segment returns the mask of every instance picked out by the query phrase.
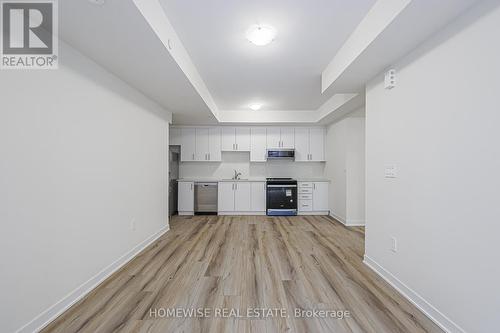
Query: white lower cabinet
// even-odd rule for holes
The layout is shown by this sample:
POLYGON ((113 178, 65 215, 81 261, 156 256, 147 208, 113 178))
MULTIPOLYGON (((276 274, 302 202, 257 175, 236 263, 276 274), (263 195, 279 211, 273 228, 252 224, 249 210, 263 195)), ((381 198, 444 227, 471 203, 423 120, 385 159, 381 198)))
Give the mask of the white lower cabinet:
POLYGON ((250 197, 251 199, 251 184, 248 182, 235 182, 235 189, 234 210, 237 212, 250 212, 251 210, 250 197))
POLYGON ((253 212, 264 213, 266 212, 266 183, 264 182, 252 182, 251 185, 251 209, 253 212))
POLYGON ((329 215, 329 201, 328 196, 329 182, 298 182, 299 189, 298 196, 298 209, 300 215, 329 215))
POLYGON ((218 182, 218 212, 230 212, 234 211, 235 196, 234 192, 235 188, 234 182, 218 182))
POLYGON ((265 213, 265 182, 250 182, 239 181, 235 182, 218 182, 218 212, 220 215, 257 214, 261 214, 265 213))
POLYGON ((313 192, 312 196, 313 198, 312 203, 313 205, 312 210, 318 212, 329 212, 329 201, 328 197, 329 187, 329 182, 313 182, 313 192))
POLYGON ((179 215, 194 215, 194 182, 178 182, 178 209, 179 215))

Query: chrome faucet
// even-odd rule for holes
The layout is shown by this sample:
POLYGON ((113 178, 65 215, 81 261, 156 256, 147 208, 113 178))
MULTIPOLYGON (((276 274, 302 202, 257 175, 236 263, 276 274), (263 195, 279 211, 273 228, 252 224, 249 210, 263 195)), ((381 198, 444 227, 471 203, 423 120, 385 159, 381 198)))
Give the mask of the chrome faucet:
POLYGON ((232 179, 235 180, 239 180, 241 175, 243 175, 239 172, 237 172, 236 168, 234 171, 234 175, 232 179))

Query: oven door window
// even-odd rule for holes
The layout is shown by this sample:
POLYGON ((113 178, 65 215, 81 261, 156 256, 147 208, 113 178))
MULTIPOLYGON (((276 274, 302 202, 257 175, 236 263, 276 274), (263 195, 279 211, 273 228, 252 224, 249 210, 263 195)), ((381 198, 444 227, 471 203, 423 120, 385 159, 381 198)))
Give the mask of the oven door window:
POLYGON ((297 204, 296 195, 297 189, 296 187, 267 187, 267 205, 268 209, 297 209, 297 204))

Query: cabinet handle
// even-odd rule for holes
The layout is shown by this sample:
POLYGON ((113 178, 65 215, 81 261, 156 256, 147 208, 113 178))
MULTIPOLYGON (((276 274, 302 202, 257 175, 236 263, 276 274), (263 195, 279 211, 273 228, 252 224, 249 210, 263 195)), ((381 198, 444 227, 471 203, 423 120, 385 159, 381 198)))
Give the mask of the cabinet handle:
POLYGON ((210 153, 208 153, 208 160, 211 160, 210 153))
POLYGON ((190 186, 191 186, 191 190, 193 190, 193 183, 191 183, 190 186))
POLYGON ((315 183, 313 183, 313 188, 315 191, 316 188, 315 183))
POLYGON ((236 150, 238 150, 238 144, 236 142, 236 150))
POLYGON ((192 156, 192 160, 196 159, 195 158, 195 154, 193 152, 192 156))

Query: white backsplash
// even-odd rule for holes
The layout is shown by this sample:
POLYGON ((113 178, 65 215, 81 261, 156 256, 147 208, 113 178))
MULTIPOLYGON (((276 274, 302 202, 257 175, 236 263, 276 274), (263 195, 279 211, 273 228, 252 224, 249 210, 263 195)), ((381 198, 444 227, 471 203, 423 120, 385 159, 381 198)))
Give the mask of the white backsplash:
POLYGON ((309 178, 319 178, 324 176, 324 172, 325 162, 304 162, 282 161, 254 162, 250 163, 249 152, 222 152, 222 162, 180 162, 179 173, 180 178, 193 178, 197 177, 202 178, 214 178, 223 179, 232 177, 235 169, 242 174, 241 178, 278 177, 309 178))

